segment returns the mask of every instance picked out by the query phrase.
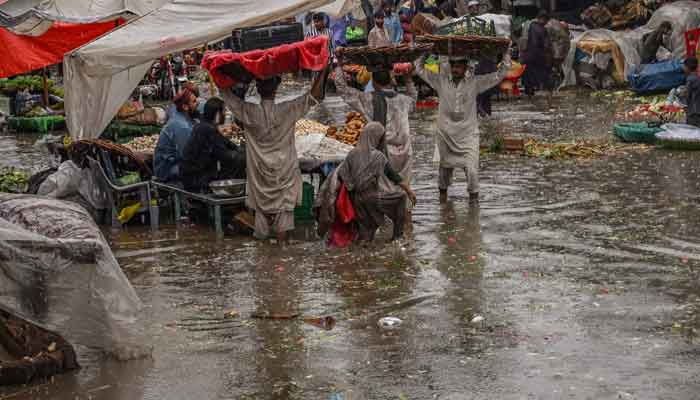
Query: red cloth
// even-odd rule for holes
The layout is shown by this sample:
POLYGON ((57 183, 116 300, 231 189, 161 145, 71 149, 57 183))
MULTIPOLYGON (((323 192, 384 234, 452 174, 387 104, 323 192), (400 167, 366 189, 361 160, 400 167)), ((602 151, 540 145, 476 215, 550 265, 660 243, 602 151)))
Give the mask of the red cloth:
POLYGON ((220 68, 225 65, 237 63, 252 74, 257 79, 263 79, 285 73, 296 72, 302 69, 319 71, 326 67, 330 56, 328 45, 328 38, 324 36, 319 36, 288 45, 284 45, 264 50, 254 50, 242 53, 236 53, 229 51, 207 53, 202 61, 202 67, 208 70, 217 85, 223 89, 228 89, 237 82, 234 78, 222 72, 220 68))
POLYGON ((75 24, 55 23, 42 36, 31 36, 17 35, 3 28, 0 28, 0 53, 5 55, 0 63, 0 78, 8 77, 28 72, 61 62, 65 54, 102 35, 115 28, 119 21, 112 21, 103 23, 83 24, 75 24))
POLYGON ((346 185, 342 183, 336 203, 336 217, 330 229, 329 245, 342 248, 349 246, 355 239, 357 235, 356 225, 353 222, 356 216, 346 185))

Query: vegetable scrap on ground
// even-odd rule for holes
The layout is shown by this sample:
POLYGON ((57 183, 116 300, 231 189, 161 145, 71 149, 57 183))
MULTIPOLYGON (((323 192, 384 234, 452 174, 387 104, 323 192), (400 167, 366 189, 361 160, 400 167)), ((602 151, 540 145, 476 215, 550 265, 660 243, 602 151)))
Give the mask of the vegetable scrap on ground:
POLYGON ((584 141, 579 141, 571 143, 545 143, 539 142, 533 139, 529 139, 525 144, 523 154, 530 157, 535 157, 547 159, 559 160, 575 158, 582 159, 587 159, 608 156, 628 151, 646 151, 652 147, 645 144, 624 144, 612 142, 607 142, 599 143, 584 141))

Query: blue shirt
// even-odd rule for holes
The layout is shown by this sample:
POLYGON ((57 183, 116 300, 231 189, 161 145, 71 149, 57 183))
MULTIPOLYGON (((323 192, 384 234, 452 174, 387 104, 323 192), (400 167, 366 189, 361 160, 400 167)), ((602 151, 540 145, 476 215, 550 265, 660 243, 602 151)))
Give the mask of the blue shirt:
POLYGON ((183 157, 184 149, 191 136, 193 125, 192 119, 177 110, 173 109, 169 116, 168 122, 161 131, 155 151, 154 160, 154 172, 157 179, 164 182, 174 181, 178 179, 179 175, 179 165, 183 157))
POLYGON ((403 30, 398 13, 394 13, 389 17, 385 17, 384 25, 388 32, 390 41, 395 44, 401 43, 403 36, 403 30))

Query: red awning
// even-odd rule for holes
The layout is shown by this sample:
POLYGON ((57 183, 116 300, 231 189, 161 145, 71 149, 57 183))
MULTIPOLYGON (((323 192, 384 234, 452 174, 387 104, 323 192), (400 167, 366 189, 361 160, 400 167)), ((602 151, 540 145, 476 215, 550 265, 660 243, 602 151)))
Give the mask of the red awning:
POLYGON ((103 23, 83 24, 72 24, 56 23, 40 37, 17 35, 3 28, 0 28, 0 54, 6 55, 0 62, 0 78, 8 77, 28 72, 61 62, 65 54, 100 36, 116 27, 117 20, 103 23))

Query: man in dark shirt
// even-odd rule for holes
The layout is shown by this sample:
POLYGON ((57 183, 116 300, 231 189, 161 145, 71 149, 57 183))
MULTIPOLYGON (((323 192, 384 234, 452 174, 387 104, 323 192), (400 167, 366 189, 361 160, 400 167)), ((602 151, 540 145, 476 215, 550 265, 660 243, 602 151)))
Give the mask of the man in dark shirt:
POLYGON ((687 108, 686 112, 687 118, 686 124, 700 127, 700 77, 698 77, 698 60, 695 58, 689 58, 684 61, 684 71, 687 76, 686 84, 687 90, 687 108))
POLYGON ((211 181, 223 179, 245 179, 246 159, 245 148, 237 146, 220 134, 218 128, 225 120, 224 101, 218 98, 211 98, 205 103, 203 116, 200 123, 194 126, 191 138, 185 148, 184 155, 180 168, 180 177, 185 189, 192 192, 206 192, 211 181))
POLYGON ((536 20, 531 23, 527 34, 528 38, 527 46, 524 57, 526 68, 523 78, 526 94, 530 96, 534 95, 535 91, 543 87, 549 90, 551 89, 551 44, 548 32, 545 27, 549 20, 549 16, 545 10, 540 11, 536 20))

